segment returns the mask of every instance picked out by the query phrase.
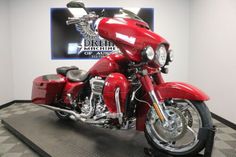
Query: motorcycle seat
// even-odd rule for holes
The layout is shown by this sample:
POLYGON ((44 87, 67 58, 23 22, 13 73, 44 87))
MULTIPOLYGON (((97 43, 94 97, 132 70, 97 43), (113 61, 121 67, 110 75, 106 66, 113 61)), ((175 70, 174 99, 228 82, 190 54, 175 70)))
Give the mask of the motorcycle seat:
POLYGON ((62 74, 60 75, 66 76, 67 72, 71 70, 78 70, 79 68, 75 66, 69 66, 71 67, 65 66, 61 67, 60 67, 56 69, 57 73, 58 74, 62 74))
POLYGON ((87 78, 89 73, 87 71, 81 70, 72 70, 68 71, 66 76, 69 81, 74 82, 83 82, 87 78))

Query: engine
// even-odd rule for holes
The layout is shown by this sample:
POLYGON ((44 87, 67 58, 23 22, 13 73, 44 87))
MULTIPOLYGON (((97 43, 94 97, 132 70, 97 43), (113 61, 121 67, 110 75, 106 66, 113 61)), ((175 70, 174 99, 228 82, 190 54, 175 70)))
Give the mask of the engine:
POLYGON ((94 104, 95 110, 95 114, 93 118, 95 120, 106 117, 106 112, 108 112, 108 111, 105 104, 104 103, 102 96, 103 92, 104 84, 105 84, 105 80, 104 80, 99 77, 95 77, 90 80, 91 92, 91 97, 92 95, 94 100, 95 106, 94 104))
POLYGON ((98 120, 102 118, 106 118, 107 113, 108 111, 104 103, 102 96, 103 89, 105 82, 105 81, 98 77, 95 77, 90 80, 91 94, 89 99, 87 96, 81 107, 81 116, 84 118, 89 119, 98 120))
POLYGON ((89 95, 91 96, 86 98, 81 107, 81 117, 92 120, 97 121, 116 119, 118 120, 119 124, 123 124, 123 113, 125 109, 125 104, 128 92, 129 92, 129 83, 125 76, 123 74, 117 73, 112 73, 104 80, 100 77, 95 77, 91 79, 90 80, 91 94, 89 95))
POLYGON ((93 77, 90 81, 91 90, 93 90, 91 92, 95 95, 101 96, 103 91, 104 83, 105 85, 105 80, 100 79, 102 78, 96 77, 94 79, 93 77))

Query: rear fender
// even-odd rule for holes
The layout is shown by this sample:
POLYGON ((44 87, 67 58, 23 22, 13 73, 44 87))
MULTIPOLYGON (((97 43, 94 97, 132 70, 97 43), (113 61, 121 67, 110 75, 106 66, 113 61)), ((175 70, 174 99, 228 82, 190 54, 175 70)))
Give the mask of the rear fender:
MULTIPOLYGON (((205 101, 209 100, 209 97, 203 92, 199 89, 191 85, 185 83, 179 82, 166 82, 168 83, 163 83, 154 87, 156 94, 160 101, 162 101, 167 100, 173 98, 180 99, 184 99, 201 101, 205 101)), ((144 131, 145 125, 146 115, 149 109, 149 106, 146 104, 141 103, 137 105, 136 114, 137 112, 136 123, 136 129, 140 131, 144 131)), ((151 104, 150 98, 149 98, 148 94, 145 94, 141 99, 146 101, 150 103, 151 104)))

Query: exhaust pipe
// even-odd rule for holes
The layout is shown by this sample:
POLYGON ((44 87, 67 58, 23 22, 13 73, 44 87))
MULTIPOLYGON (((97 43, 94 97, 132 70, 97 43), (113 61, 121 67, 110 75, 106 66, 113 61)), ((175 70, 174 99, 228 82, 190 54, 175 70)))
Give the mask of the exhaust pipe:
POLYGON ((81 117, 80 114, 76 113, 75 111, 64 109, 57 107, 46 105, 39 105, 41 106, 54 111, 58 111, 65 112, 72 115, 71 119, 74 120, 81 120, 79 121, 91 124, 104 124, 108 121, 105 119, 104 119, 97 121, 90 119, 86 119, 81 117))
POLYGON ((63 112, 68 113, 74 116, 76 120, 79 120, 84 121, 84 119, 79 115, 81 114, 78 114, 75 112, 71 110, 64 109, 57 107, 46 105, 41 105, 41 106, 54 111, 59 111, 63 112))

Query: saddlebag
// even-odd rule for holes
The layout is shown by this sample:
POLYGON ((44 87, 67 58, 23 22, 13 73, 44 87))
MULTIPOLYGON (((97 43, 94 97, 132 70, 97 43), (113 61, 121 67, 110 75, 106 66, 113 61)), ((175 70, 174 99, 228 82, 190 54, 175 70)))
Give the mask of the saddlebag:
POLYGON ((65 85, 65 77, 61 76, 63 75, 57 75, 54 74, 50 75, 46 75, 38 77, 33 81, 32 96, 31 95, 32 101, 33 103, 38 104, 45 104, 50 105, 54 103, 55 101, 61 97, 61 94, 65 85))

